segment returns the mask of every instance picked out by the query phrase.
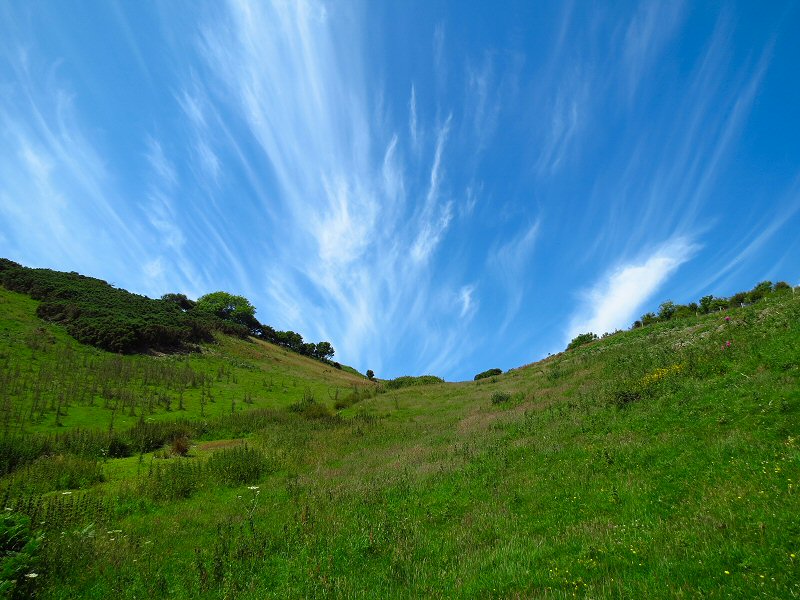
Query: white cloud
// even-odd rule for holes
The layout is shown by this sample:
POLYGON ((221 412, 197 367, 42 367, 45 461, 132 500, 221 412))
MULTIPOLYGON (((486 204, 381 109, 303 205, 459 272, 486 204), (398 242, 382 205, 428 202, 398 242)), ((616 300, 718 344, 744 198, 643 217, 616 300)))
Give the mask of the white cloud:
POLYGON ((409 103, 409 131, 413 147, 418 148, 418 129, 417 110, 416 93, 414 85, 412 85, 409 103))
POLYGON ((593 332, 599 335, 619 329, 629 327, 644 304, 678 268, 692 257, 699 247, 685 239, 679 238, 666 243, 645 258, 619 266, 605 276, 586 293, 584 301, 574 315, 564 337, 567 342, 580 333, 593 332))
POLYGON ((473 297, 476 287, 475 285, 466 285, 459 290, 458 299, 461 305, 460 313, 459 317, 463 318, 474 313, 477 308, 477 301, 473 301, 473 297))

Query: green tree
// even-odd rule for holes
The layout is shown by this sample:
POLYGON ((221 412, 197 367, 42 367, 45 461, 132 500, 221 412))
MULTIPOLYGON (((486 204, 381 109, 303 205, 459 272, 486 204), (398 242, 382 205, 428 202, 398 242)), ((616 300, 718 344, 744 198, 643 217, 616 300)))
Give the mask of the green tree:
POLYGON ((316 344, 314 355, 317 358, 321 360, 329 360, 335 353, 334 349, 330 343, 326 341, 321 341, 316 344))
POLYGON ((167 293, 162 296, 161 300, 168 302, 172 302, 178 305, 183 311, 187 311, 193 309, 196 303, 188 298, 186 295, 178 293, 167 293))
POLYGON ((772 291, 772 281, 762 281, 753 288, 747 295, 748 303, 754 303, 763 298, 764 296, 772 291))
POLYGON ((255 309, 251 303, 247 299, 242 296, 234 295, 223 291, 219 291, 204 295, 197 300, 195 310, 214 315, 224 320, 230 321, 244 325, 251 328, 258 324, 255 320, 255 309))
POLYGON ((474 378, 475 381, 486 378, 502 374, 502 370, 498 368, 492 368, 480 373, 475 375, 474 378))
POLYGON ((657 322, 658 320, 657 316, 653 312, 649 312, 642 315, 641 320, 642 326, 646 326, 657 322))
POLYGON ((370 369, 369 368, 366 372, 366 375, 369 380, 373 380, 374 378, 374 372, 370 369))
POLYGON ((674 302, 668 300, 662 303, 659 308, 658 319, 665 321, 670 320, 674 315, 677 309, 677 307, 674 302))
POLYGON ((787 282, 783 281, 778 281, 780 282, 775 283, 773 287, 773 291, 790 291, 791 287, 787 282))

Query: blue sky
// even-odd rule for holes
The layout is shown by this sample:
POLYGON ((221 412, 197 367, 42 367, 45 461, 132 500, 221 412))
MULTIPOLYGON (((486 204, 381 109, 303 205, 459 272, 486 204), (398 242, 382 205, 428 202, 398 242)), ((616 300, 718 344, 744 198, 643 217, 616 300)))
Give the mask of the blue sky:
POLYGON ((766 279, 800 282, 800 5, 786 2, 511 2, 334 2, 18 1, 0 3, 0 254, 29 266, 79 271, 153 297, 180 291, 194 297, 221 289, 249 297, 262 322, 334 344, 337 359, 382 377, 429 373, 459 381, 491 367, 513 368, 561 350, 578 332, 622 329, 666 299, 687 303, 709 293, 726 296, 766 279))

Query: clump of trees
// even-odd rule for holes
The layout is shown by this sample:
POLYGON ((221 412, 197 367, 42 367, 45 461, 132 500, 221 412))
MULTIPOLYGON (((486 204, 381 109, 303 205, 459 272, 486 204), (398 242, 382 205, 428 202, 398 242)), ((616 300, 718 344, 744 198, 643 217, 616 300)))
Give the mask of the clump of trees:
POLYGON ((327 361, 336 353, 330 342, 306 343, 300 334, 290 331, 278 331, 256 320, 254 307, 246 298, 221 291, 204 295, 195 302, 183 294, 169 293, 156 300, 116 288, 102 280, 84 276, 74 272, 68 273, 44 269, 30 269, 9 260, 0 258, 0 284, 10 290, 26 294, 40 301, 36 314, 43 319, 64 325, 68 333, 81 342, 115 353, 139 353, 151 350, 178 351, 189 349, 190 345, 213 340, 213 333, 218 332, 241 337, 252 335, 318 360, 327 361))
POLYGON ((712 295, 703 296, 699 301, 683 305, 668 300, 662 303, 659 307, 658 313, 647 312, 638 320, 633 323, 632 328, 637 328, 660 322, 689 317, 753 304, 772 294, 788 292, 792 290, 791 286, 784 281, 773 283, 769 281, 762 281, 749 291, 738 292, 729 297, 716 297, 712 295))
POLYGON ((503 373, 502 369, 496 368, 492 368, 480 373, 475 375, 474 380, 475 381, 482 379, 499 375, 503 373))

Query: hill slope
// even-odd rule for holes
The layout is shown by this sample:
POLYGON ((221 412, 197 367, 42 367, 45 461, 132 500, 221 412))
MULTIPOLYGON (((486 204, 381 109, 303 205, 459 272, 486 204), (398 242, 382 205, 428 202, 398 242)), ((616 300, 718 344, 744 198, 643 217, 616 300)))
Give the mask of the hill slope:
POLYGON ((456 384, 437 383, 390 390, 261 342, 222 337, 194 355, 120 357, 74 343, 60 328, 36 320, 34 300, 0 290, 0 402, 3 407, 7 473, 2 481, 9 519, 45 536, 25 567, 17 570, 18 594, 36 587, 42 597, 371 597, 792 597, 800 595, 800 504, 796 488, 800 473, 800 295, 773 295, 752 306, 624 332, 497 377, 456 384), (94 444, 65 441, 76 426, 86 431, 75 438, 128 444, 121 458, 93 457, 94 444), (36 454, 45 439, 50 452, 36 454))

